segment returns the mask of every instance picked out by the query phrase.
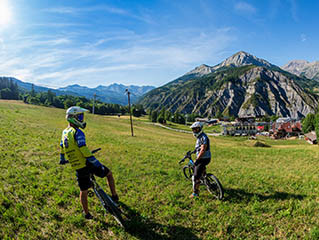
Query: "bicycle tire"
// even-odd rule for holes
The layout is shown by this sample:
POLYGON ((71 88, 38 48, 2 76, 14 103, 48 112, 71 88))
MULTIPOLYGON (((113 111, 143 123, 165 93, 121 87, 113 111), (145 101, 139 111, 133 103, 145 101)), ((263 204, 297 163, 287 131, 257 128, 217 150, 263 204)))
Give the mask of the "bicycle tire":
POLYGON ((187 165, 183 167, 183 172, 186 179, 192 180, 193 172, 193 168, 191 166, 187 165))
POLYGON ((217 177, 212 174, 208 173, 205 178, 205 184, 207 188, 208 191, 218 199, 220 200, 223 199, 224 193, 223 187, 222 186, 220 182, 217 177))
POLYGON ((111 214, 121 227, 125 228, 125 222, 121 215, 122 214, 120 209, 116 206, 109 196, 101 189, 99 191, 99 195, 100 195, 103 201, 102 206, 111 214))

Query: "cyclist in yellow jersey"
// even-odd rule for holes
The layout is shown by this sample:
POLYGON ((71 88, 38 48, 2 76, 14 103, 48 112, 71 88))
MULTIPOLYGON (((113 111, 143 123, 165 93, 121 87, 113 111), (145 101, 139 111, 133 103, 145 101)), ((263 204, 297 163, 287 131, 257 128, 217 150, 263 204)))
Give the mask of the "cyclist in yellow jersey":
POLYGON ((80 188, 80 198, 81 204, 84 210, 85 218, 89 219, 93 218, 88 209, 88 190, 92 184, 89 177, 91 173, 102 178, 106 176, 107 178, 112 195, 112 199, 117 202, 119 199, 115 189, 115 185, 113 176, 111 171, 105 166, 100 163, 93 155, 86 145, 86 141, 84 132, 80 128, 84 129, 86 126, 86 122, 84 122, 84 112, 87 112, 89 110, 76 106, 74 106, 69 108, 66 112, 66 118, 69 123, 68 127, 63 131, 60 145, 61 149, 60 158, 60 164, 65 164, 69 162, 76 173, 78 184, 80 188))

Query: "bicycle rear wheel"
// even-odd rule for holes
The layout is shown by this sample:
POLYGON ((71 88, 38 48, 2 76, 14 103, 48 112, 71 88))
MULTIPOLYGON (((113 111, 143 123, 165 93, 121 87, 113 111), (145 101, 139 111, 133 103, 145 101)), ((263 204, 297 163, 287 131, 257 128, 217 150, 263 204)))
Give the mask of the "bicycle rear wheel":
POLYGON ((104 191, 100 189, 99 192, 100 195, 103 201, 103 205, 106 210, 111 214, 121 227, 125 228, 125 222, 123 218, 122 217, 122 213, 121 211, 116 205, 113 201, 104 191))
POLYGON ((220 200, 223 198, 224 194, 223 188, 220 182, 217 177, 212 174, 208 173, 205 178, 205 184, 206 186, 208 191, 215 197, 220 200))
POLYGON ((183 167, 183 172, 186 179, 192 180, 191 177, 192 179, 193 173, 193 168, 188 165, 187 165, 183 167))

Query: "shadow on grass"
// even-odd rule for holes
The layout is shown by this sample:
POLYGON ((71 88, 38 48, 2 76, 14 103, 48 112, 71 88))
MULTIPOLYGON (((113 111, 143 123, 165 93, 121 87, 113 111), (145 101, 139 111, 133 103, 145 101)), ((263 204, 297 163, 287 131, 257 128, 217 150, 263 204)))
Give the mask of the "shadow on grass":
POLYGON ((152 221, 146 217, 142 216, 135 210, 122 203, 120 203, 121 208, 125 214, 128 219, 126 222, 126 232, 134 236, 139 239, 151 240, 154 239, 162 239, 166 240, 171 239, 178 239, 182 240, 186 239, 195 240, 200 240, 197 236, 192 233, 192 229, 187 228, 180 226, 175 226, 163 225, 152 221))
POLYGON ((234 202, 248 202, 254 200, 264 201, 267 200, 271 199, 278 200, 286 200, 290 199, 303 200, 306 195, 288 193, 284 192, 276 192, 268 194, 252 193, 244 191, 246 190, 240 189, 223 189, 226 194, 226 195, 224 199, 225 201, 234 202))

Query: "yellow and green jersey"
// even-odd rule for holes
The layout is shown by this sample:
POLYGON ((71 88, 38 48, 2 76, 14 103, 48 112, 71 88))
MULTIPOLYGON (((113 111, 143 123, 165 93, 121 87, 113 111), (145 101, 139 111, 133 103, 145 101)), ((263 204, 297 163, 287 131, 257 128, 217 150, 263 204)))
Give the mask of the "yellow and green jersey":
POLYGON ((86 166, 86 159, 93 156, 91 152, 86 145, 86 142, 84 132, 79 129, 74 128, 70 126, 64 130, 62 134, 62 137, 60 145, 61 149, 61 153, 62 155, 66 155, 66 157, 69 161, 73 169, 76 170, 80 169, 86 166))

